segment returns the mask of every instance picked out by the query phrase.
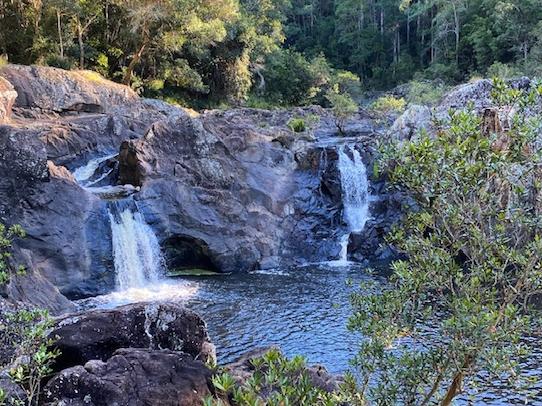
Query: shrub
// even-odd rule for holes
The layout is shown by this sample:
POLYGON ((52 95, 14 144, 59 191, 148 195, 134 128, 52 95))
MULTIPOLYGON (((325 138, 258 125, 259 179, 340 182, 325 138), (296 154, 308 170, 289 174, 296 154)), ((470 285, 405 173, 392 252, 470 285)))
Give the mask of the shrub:
MULTIPOLYGON (((14 238, 26 236, 24 230, 18 224, 7 228, 4 224, 0 223, 0 286, 8 282, 10 278, 10 274, 14 271, 10 264, 12 241, 14 238)), ((20 267, 15 271, 18 273, 23 273, 25 268, 20 267)))
POLYGON ((0 55, 0 69, 3 65, 4 66, 8 64, 8 60, 7 56, 3 55, 0 55))
POLYGON ((387 114, 390 113, 398 113, 404 111, 406 106, 406 102, 404 98, 397 98, 391 95, 387 95, 379 98, 371 105, 372 109, 378 112, 387 114))
POLYGON ((516 111, 511 127, 505 132, 484 126, 479 116, 470 110, 452 112, 449 123, 434 138, 425 133, 417 140, 389 145, 383 149, 381 164, 395 189, 408 191, 417 204, 418 211, 409 215, 387 238, 407 258, 392 263, 393 274, 385 286, 372 284, 352 298, 353 310, 350 327, 365 336, 355 361, 364 384, 355 390, 372 404, 432 404, 449 405, 460 392, 466 380, 482 370, 488 375, 487 384, 495 377, 515 379, 518 362, 525 351, 521 338, 531 333, 533 324, 540 321, 540 312, 532 308, 530 299, 542 289, 542 227, 538 214, 542 208, 539 198, 542 188, 539 170, 542 158, 536 147, 540 117, 527 116, 532 104, 541 103, 542 85, 528 90, 508 90, 502 81, 496 80, 493 95, 499 111, 516 111))
POLYGON ((20 310, 7 315, 6 324, 2 330, 0 341, 4 349, 15 346, 14 354, 18 357, 9 367, 9 377, 24 390, 26 399, 6 399, 6 393, 0 393, 0 401, 2 397, 9 404, 27 404, 31 406, 38 405, 42 381, 52 372, 51 365, 60 353, 56 350, 49 349, 55 343, 53 339, 48 338, 48 332, 53 323, 47 311, 36 309, 32 310, 20 310))
POLYGON ((490 66, 487 70, 487 77, 491 78, 496 77, 508 79, 520 75, 520 72, 512 66, 500 62, 496 62, 490 66))
POLYGON ((345 133, 345 126, 347 119, 354 115, 354 114, 358 112, 359 108, 358 104, 346 93, 340 93, 336 91, 330 91, 326 96, 332 107, 333 112, 335 117, 335 122, 336 126, 341 134, 344 135, 345 133))
POLYGON ((293 118, 288 122, 287 126, 294 132, 298 133, 305 132, 307 128, 304 119, 300 118, 293 118))
POLYGON ((266 353, 263 357, 252 360, 254 371, 253 375, 242 385, 237 384, 233 378, 227 373, 217 373, 212 379, 213 384, 217 391, 218 398, 209 397, 204 401, 204 406, 221 406, 228 404, 235 406, 276 405, 319 406, 328 406, 340 404, 340 393, 328 393, 313 385, 307 373, 305 360, 301 357, 295 357, 289 361, 279 351, 274 349, 266 353), (220 399, 231 399, 230 403, 224 402, 220 399))
POLYGON ((406 101, 411 104, 434 106, 441 100, 448 88, 442 81, 411 81, 408 85, 408 89, 406 97, 406 101))

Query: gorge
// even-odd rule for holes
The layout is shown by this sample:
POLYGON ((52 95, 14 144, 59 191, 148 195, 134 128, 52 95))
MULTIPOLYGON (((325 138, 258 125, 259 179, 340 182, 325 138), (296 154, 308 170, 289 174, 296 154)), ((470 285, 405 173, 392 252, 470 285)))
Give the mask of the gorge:
MULTIPOLYGON (((212 110, 198 114, 158 100, 142 99, 128 88, 81 72, 9 65, 0 69, 0 102, 6 98, 0 131, 0 219, 7 224, 21 224, 28 236, 14 243, 14 262, 26 265, 27 273, 10 281, 1 293, 9 299, 47 308, 58 318, 56 329, 64 352, 54 378, 47 384, 49 405, 63 398, 83 405, 84 395, 68 393, 75 376, 79 390, 92 381, 96 392, 109 380, 105 371, 114 371, 117 380, 124 365, 152 364, 153 387, 164 380, 183 387, 185 376, 197 377, 190 385, 209 393, 209 373, 200 361, 214 353, 213 342, 220 364, 232 363, 247 351, 278 344, 287 356, 303 354, 311 364, 324 364, 331 373, 344 373, 356 351, 359 337, 347 331, 349 280, 355 285, 367 279, 385 283, 382 277, 365 271, 396 256, 382 238, 412 205, 407 195, 386 189, 385 175, 374 170, 378 141, 386 137, 413 138, 419 129, 431 127, 431 115, 439 115, 452 105, 466 104, 464 94, 477 94, 477 108, 483 109, 489 92, 487 81, 466 85, 447 96, 435 111, 415 106, 399 117, 376 117, 362 110, 347 121, 344 136, 339 136, 330 111, 317 107, 270 111, 253 109, 212 110), (287 126, 292 118, 318 117, 317 124, 298 134, 287 126), (159 372, 165 364, 181 374, 164 378, 159 372), (186 332, 177 343, 168 332, 186 332), (200 313, 206 323, 189 310, 200 313)), ((477 404, 498 404, 503 398, 512 403, 520 402, 504 383, 494 391, 482 392, 477 404)), ((121 384, 146 385, 137 374, 121 384)), ((137 392, 131 400, 136 405, 145 395, 137 392)), ((108 387, 110 400, 122 395, 108 387)))

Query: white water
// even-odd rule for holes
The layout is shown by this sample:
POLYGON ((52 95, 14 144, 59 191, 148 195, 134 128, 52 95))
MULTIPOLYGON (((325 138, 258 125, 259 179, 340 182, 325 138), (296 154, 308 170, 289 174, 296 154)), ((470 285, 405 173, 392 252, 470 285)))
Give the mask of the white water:
POLYGON ((346 146, 338 151, 339 158, 338 165, 341 177, 341 183, 343 194, 344 216, 349 228, 349 232, 361 232, 365 226, 368 218, 369 211, 368 180, 365 166, 359 153, 353 146, 346 146), (353 156, 351 158, 348 153, 353 156))
POLYGON ((358 151, 354 146, 347 145, 338 149, 338 168, 340 172, 344 211, 343 212, 344 219, 348 226, 348 233, 342 236, 340 242, 341 250, 338 264, 348 264, 348 243, 351 232, 361 232, 364 228, 369 216, 369 201, 368 182, 366 168, 358 151))
MULTIPOLYGON (((179 294, 179 288, 174 288, 160 280, 163 274, 163 260, 158 239, 139 211, 135 203, 131 198, 121 200, 114 200, 108 204, 109 218, 111 228, 113 255, 116 277, 116 290, 113 294, 113 301, 118 301, 122 298, 141 299, 150 299, 157 296, 158 291, 170 297, 176 289, 179 294)), ((80 185, 102 198, 113 199, 117 197, 124 197, 140 190, 131 185, 91 187, 107 177, 112 170, 107 171, 99 176, 100 164, 118 155, 112 154, 93 159, 73 172, 74 177, 80 185)))
POLYGON ((163 262, 159 244, 156 236, 134 204, 121 205, 113 203, 110 207, 109 213, 112 235, 114 262, 116 273, 117 290, 122 291, 147 287, 149 283, 155 283, 159 281, 163 272, 163 262))
POLYGON ((110 172, 103 175, 95 181, 89 182, 89 179, 94 175, 100 164, 116 156, 116 153, 110 155, 99 157, 91 160, 86 164, 78 168, 73 171, 73 175, 76 180, 80 185, 84 186, 90 186, 104 179, 110 172))

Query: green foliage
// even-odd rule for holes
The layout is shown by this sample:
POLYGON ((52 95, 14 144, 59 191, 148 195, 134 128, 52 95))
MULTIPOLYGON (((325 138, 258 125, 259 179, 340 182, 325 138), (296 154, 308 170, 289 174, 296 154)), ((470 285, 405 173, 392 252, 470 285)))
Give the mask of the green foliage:
POLYGON ((519 76, 521 75, 519 70, 512 66, 500 62, 496 62, 490 66, 487 71, 487 76, 492 78, 495 77, 503 78, 507 79, 519 76))
POLYGON ((57 350, 50 350, 55 340, 48 338, 48 332, 53 323, 47 311, 35 309, 36 310, 21 310, 8 314, 5 323, 0 326, 0 344, 5 348, 15 347, 14 354, 15 360, 9 367, 9 377, 25 391, 26 399, 7 399, 7 395, 0 393, 0 405, 3 401, 9 404, 26 404, 31 406, 38 405, 42 380, 52 373, 51 366, 54 360, 59 354, 57 350))
POLYGON ((217 390, 218 398, 210 397, 204 400, 204 405, 213 406, 221 406, 226 404, 223 400, 230 399, 230 404, 237 406, 285 406, 289 405, 304 406, 329 406, 339 404, 342 395, 338 393, 327 393, 312 384, 306 370, 306 365, 303 357, 295 357, 289 361, 277 350, 273 349, 266 353, 263 357, 252 360, 254 374, 241 385, 237 384, 235 380, 227 373, 216 374, 212 380, 214 386, 217 390))
POLYGON ((440 81, 417 81, 415 80, 408 83, 408 91, 405 98, 408 103, 412 104, 433 106, 438 104, 448 89, 449 88, 440 81))
POLYGON ((288 122, 287 126, 294 132, 298 133, 305 132, 307 128, 305 122, 303 118, 293 118, 288 122))
MULTIPOLYGON (((18 225, 7 227, 0 222, 0 286, 9 282, 10 276, 13 271, 10 264, 12 241, 15 238, 21 238, 25 237, 25 231, 18 225)), ((15 272, 20 274, 24 272, 24 268, 19 267, 15 272)))
POLYGON ((338 92, 333 90, 329 91, 326 97, 331 105, 335 118, 335 122, 336 126, 340 133, 344 135, 345 131, 345 125, 347 120, 352 116, 358 112, 359 108, 358 104, 347 94, 338 92))
POLYGON ((398 113, 403 112, 406 106, 406 102, 404 98, 397 98, 391 95, 387 95, 379 98, 372 104, 371 108, 376 111, 382 113, 386 114, 391 113, 398 113))
POLYGON ((531 307, 531 299, 542 288, 542 230, 540 196, 542 189, 540 168, 542 161, 537 142, 540 117, 532 115, 531 105, 541 102, 542 85, 523 91, 506 88, 503 81, 494 82, 493 98, 507 130, 503 132, 498 125, 488 125, 471 111, 452 112, 449 123, 440 130, 438 138, 423 134, 418 140, 384 147, 381 164, 395 188, 409 191, 417 203, 418 210, 408 216, 403 225, 392 232, 388 240, 408 258, 392 263, 393 274, 386 285, 371 284, 352 298, 354 313, 350 321, 350 328, 360 332, 366 337, 354 362, 362 376, 356 392, 374 404, 449 405, 462 389, 466 380, 482 370, 494 377, 518 379, 518 362, 526 351, 520 338, 530 333, 533 321, 540 319, 539 311, 531 307))

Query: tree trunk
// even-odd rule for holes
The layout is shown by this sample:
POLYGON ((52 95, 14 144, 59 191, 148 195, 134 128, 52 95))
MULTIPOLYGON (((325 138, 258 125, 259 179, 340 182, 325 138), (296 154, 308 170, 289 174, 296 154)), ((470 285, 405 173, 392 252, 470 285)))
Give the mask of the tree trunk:
POLYGON ((122 83, 129 86, 132 78, 133 72, 135 68, 139 62, 142 56, 147 45, 145 41, 140 48, 137 53, 135 53, 126 70, 122 83))
POLYGON ((380 31, 382 39, 383 39, 384 35, 384 11, 383 7, 381 7, 380 16, 380 31))
POLYGON ((84 63, 85 55, 83 37, 83 31, 80 20, 78 18, 77 20, 77 27, 78 41, 80 54, 79 57, 79 67, 80 69, 84 69, 84 63))
POLYGON ((455 30, 455 46, 456 60, 456 64, 459 65, 459 52, 460 32, 460 23, 456 5, 454 3, 453 5, 454 16, 455 30))
POLYGON ((61 14, 59 9, 56 11, 57 17, 57 26, 59 39, 60 57, 63 58, 64 58, 64 49, 62 33, 61 14))
POLYGON ((461 371, 456 374, 456 375, 453 380, 452 383, 448 389, 446 395, 442 401, 441 400, 440 406, 450 406, 453 400, 457 395, 461 389, 461 387, 463 380, 463 372, 461 371))

